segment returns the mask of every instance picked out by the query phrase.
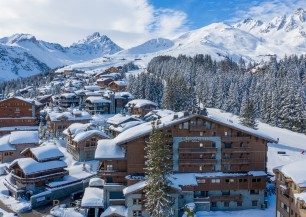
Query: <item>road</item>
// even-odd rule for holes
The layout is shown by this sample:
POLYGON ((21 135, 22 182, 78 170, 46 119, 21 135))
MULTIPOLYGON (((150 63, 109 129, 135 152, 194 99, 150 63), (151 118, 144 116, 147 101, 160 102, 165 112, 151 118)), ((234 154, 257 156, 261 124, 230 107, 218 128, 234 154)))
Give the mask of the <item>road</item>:
MULTIPOLYGON (((19 213, 18 216, 23 217, 47 217, 53 216, 48 213, 50 213, 50 209, 53 207, 51 203, 50 205, 48 205, 40 207, 34 209, 30 212, 26 213, 19 213)), ((65 205, 69 206, 71 201, 70 197, 67 197, 60 200, 61 204, 67 204, 65 205)), ((0 201, 0 208, 8 212, 15 212, 11 210, 0 201)))

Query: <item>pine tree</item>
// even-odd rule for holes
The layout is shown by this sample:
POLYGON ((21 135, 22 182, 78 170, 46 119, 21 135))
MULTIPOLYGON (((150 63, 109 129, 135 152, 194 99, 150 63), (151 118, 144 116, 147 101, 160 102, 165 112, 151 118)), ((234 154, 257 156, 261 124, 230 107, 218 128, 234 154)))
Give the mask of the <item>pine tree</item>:
POLYGON ((145 189, 146 200, 145 201, 145 205, 151 216, 157 217, 161 217, 172 216, 173 212, 171 208, 172 204, 172 199, 169 193, 169 186, 171 183, 169 179, 172 169, 169 163, 171 160, 171 151, 170 147, 167 143, 166 135, 161 131, 157 129, 156 122, 152 122, 152 133, 150 137, 147 145, 145 149, 146 153, 146 169, 145 167, 146 175, 146 179, 147 185, 145 189))
POLYGON ((248 99, 247 99, 244 106, 243 107, 240 113, 240 118, 239 120, 242 125, 255 129, 257 128, 257 124, 255 119, 256 115, 254 105, 252 101, 248 99))

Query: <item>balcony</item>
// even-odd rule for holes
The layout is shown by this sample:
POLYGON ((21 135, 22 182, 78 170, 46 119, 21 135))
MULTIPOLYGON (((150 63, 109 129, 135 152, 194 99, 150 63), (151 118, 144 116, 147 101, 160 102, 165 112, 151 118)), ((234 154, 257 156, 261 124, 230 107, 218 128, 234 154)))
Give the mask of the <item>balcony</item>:
POLYGON ((217 153, 217 148, 209 148, 203 147, 205 148, 179 148, 179 153, 217 153))
POLYGON ((225 164, 229 164, 233 165, 237 164, 241 165, 239 164, 246 164, 244 165, 249 164, 250 164, 250 159, 248 158, 230 158, 228 159, 222 159, 222 163, 225 164))
POLYGON ((227 201, 242 201, 242 195, 222 195, 220 196, 214 196, 204 197, 194 198, 194 202, 196 203, 199 202, 197 203, 206 202, 210 202, 227 201))
POLYGON ((100 176, 126 176, 127 174, 127 172, 122 170, 99 170, 98 172, 100 176))
POLYGON ((12 173, 12 176, 15 180, 20 182, 21 183, 25 184, 29 184, 38 182, 48 180, 46 179, 51 179, 61 177, 68 175, 69 175, 69 172, 67 171, 62 171, 64 172, 59 172, 51 174, 41 176, 30 178, 23 178, 16 175, 12 173))
POLYGON ((250 137, 248 136, 239 136, 241 137, 233 136, 222 136, 221 138, 222 142, 240 142, 249 141, 250 139, 250 137))
POLYGON ((224 148, 222 149, 222 153, 248 153, 250 152, 250 148, 248 147, 236 147, 232 148, 224 148))
POLYGON ((212 165, 217 163, 217 160, 215 159, 179 159, 179 164, 182 165, 212 165))

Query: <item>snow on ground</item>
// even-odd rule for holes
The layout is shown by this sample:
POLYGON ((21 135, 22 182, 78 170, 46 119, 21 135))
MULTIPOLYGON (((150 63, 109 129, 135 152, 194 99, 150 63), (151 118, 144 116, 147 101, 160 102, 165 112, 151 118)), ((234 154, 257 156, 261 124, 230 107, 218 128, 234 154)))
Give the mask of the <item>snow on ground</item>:
POLYGON ((236 211, 212 211, 208 212, 204 211, 197 212, 196 215, 198 217, 274 217, 276 214, 275 206, 276 200, 276 196, 274 195, 268 197, 269 205, 268 203, 268 208, 264 210, 258 209, 252 209, 236 211))
MULTIPOLYGON (((301 160, 306 160, 306 155, 301 154, 301 150, 306 150, 306 135, 300 133, 296 133, 289 130, 271 126, 260 122, 258 124, 258 131, 276 139, 279 138, 279 144, 274 144, 268 143, 268 160, 267 167, 269 172, 273 173, 273 168, 293 162, 301 160), (287 154, 278 154, 278 151, 285 151, 287 154)), ((235 123, 239 123, 238 117, 230 113, 220 111, 222 110, 209 108, 208 111, 209 115, 215 116, 222 119, 232 121, 235 123)))
POLYGON ((57 217, 85 217, 86 215, 85 211, 84 209, 72 208, 66 208, 62 206, 55 206, 50 210, 50 214, 57 217))
POLYGON ((29 201, 23 199, 17 200, 9 195, 9 192, 3 183, 5 176, 0 176, 0 199, 2 202, 4 204, 9 208, 14 211, 16 212, 20 212, 28 210, 31 210, 29 201))

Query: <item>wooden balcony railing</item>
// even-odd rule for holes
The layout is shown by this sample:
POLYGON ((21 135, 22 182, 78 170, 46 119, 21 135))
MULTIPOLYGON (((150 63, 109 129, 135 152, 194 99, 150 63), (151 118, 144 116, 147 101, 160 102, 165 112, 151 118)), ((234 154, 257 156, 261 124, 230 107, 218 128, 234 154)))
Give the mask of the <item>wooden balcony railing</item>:
POLYGON ((243 164, 250 164, 250 159, 248 158, 231 158, 227 159, 222 159, 222 163, 225 164, 230 164, 232 165, 237 164, 235 165, 240 164, 238 165, 243 164))
POLYGON ((100 176, 126 176, 127 174, 127 172, 122 170, 99 170, 98 173, 100 176))
POLYGON ((69 172, 67 171, 62 171, 64 172, 59 172, 51 174, 41 176, 30 178, 23 178, 16 175, 12 173, 11 175, 12 175, 14 179, 24 184, 36 183, 37 182, 43 181, 49 179, 61 177, 68 175, 69 175, 69 172))
POLYGON ((217 148, 208 148, 205 147, 201 148, 179 148, 179 153, 217 153, 217 148))
POLYGON ((217 160, 215 159, 179 159, 179 164, 182 165, 196 165, 194 164, 199 165, 212 165, 217 163, 217 160))
POLYGON ((221 138, 223 143, 224 142, 238 142, 242 141, 240 142, 249 141, 250 139, 250 137, 248 136, 239 136, 241 137, 234 136, 223 136, 221 138))
POLYGON ((248 147, 235 147, 233 148, 222 148, 222 153, 248 153, 250 152, 250 148, 248 147))
POLYGON ((210 202, 227 201, 242 201, 242 196, 240 195, 223 195, 219 196, 214 196, 204 197, 194 198, 194 202, 210 202))

